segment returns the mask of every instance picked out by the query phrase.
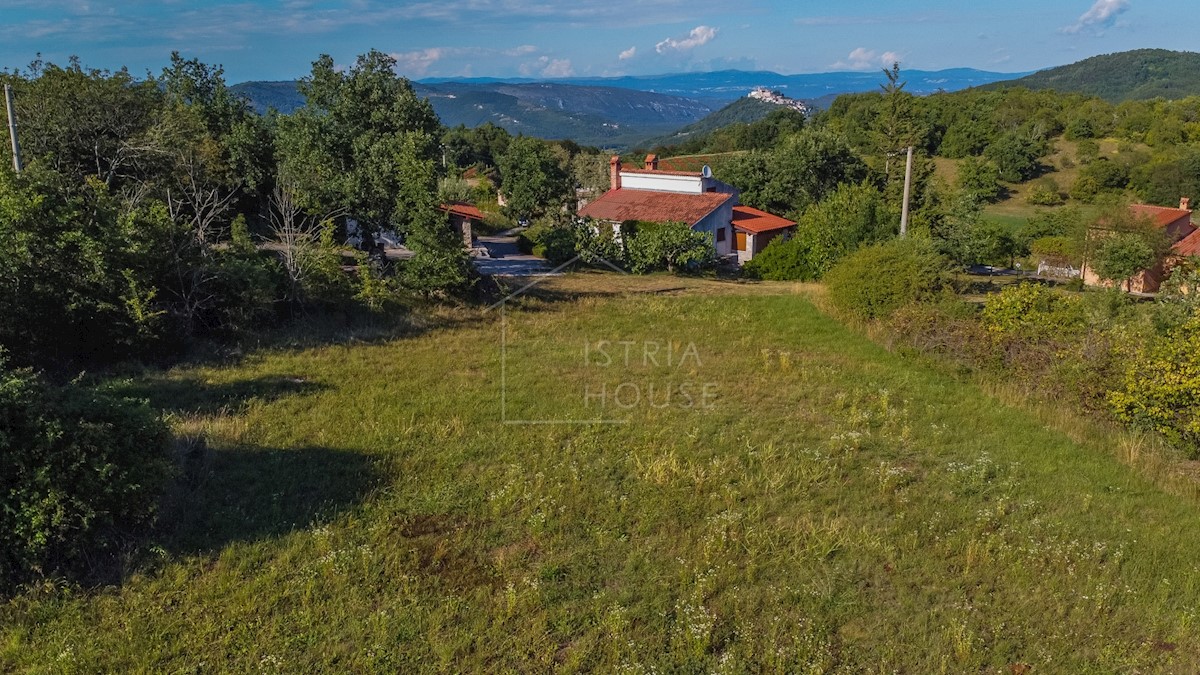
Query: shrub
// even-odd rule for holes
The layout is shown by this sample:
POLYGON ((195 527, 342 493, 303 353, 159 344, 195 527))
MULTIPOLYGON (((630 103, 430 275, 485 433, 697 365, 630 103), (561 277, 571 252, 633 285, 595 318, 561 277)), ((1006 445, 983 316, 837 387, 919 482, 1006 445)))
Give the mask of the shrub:
POLYGON ((623 243, 634 229, 630 223, 619 227, 620 237, 617 237, 613 227, 608 223, 588 220, 578 224, 575 229, 574 249, 584 262, 591 265, 601 265, 605 263, 612 265, 623 265, 625 261, 625 247, 623 243))
POLYGON ((536 243, 532 250, 532 254, 544 258, 553 265, 558 265, 568 261, 576 255, 575 240, 575 233, 569 228, 555 227, 540 232, 536 243))
POLYGON ((743 275, 750 278, 781 281, 788 280, 810 280, 818 277, 818 272, 812 264, 811 245, 809 241, 793 237, 787 240, 777 237, 763 251, 747 262, 742 268, 743 275))
POLYGON ((711 264, 716 260, 709 233, 694 231, 684 223, 666 223, 661 225, 640 224, 627 240, 627 251, 631 270, 638 274, 664 269, 674 272, 682 270, 693 271, 711 264))
POLYGON ((879 318, 887 316, 905 305, 934 298, 951 285, 950 262, 936 251, 929 241, 910 239, 895 240, 860 249, 841 260, 825 277, 831 299, 838 308, 862 318, 879 318))
POLYGON ((1118 388, 1108 393, 1108 401, 1117 418, 1136 427, 1150 429, 1161 433, 1195 457, 1200 453, 1200 317, 1193 317, 1168 333, 1167 337, 1136 348, 1118 388))
POLYGON ((1062 204, 1064 200, 1057 182, 1052 178, 1048 177, 1044 177, 1035 184, 1026 198, 1027 202, 1034 205, 1053 206, 1062 204))
POLYGON ((72 386, 59 388, 47 384, 29 372, 7 370, 0 361, 0 589, 41 576, 62 574, 70 576, 86 571, 83 565, 97 554, 115 548, 120 533, 148 521, 168 474, 167 447, 169 436, 166 425, 145 406, 72 386))
POLYGON ((1010 286, 988 298, 980 315, 980 322, 987 332, 995 337, 1018 335, 1028 338, 1038 338, 1049 335, 1064 334, 1080 327, 1083 319, 1078 298, 1057 292, 1044 285, 1036 283, 1024 283, 1010 286))

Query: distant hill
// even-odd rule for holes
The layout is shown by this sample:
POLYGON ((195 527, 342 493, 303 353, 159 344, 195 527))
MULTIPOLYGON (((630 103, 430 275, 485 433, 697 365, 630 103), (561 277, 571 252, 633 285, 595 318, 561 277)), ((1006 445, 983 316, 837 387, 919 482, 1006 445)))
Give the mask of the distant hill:
MULTIPOLYGON (((881 71, 783 75, 769 71, 727 71, 605 78, 572 78, 548 81, 486 78, 452 79, 428 79, 413 83, 417 94, 428 98, 445 125, 477 126, 489 121, 514 132, 549 139, 568 138, 585 145, 619 148, 662 135, 705 132, 737 121, 752 122, 749 111, 756 107, 745 103, 698 128, 686 129, 732 101, 738 101, 756 87, 764 87, 824 108, 837 94, 875 90, 883 79, 881 71)), ((1010 74, 965 69, 935 71, 903 71, 908 91, 918 94, 956 90, 1014 77, 1010 74)), ((304 105, 294 82, 246 82, 233 86, 260 114, 272 108, 286 114, 304 105)))
MULTIPOLYGON (((713 107, 693 99, 628 89, 539 82, 515 83, 447 82, 443 83, 413 83, 415 93, 429 100, 444 124, 454 126, 461 124, 472 127, 491 122, 512 132, 546 138, 569 138, 582 144, 615 147, 650 135, 667 132, 696 121, 712 113, 713 107)), ((231 89, 247 98, 260 114, 271 108, 287 114, 304 105, 295 82, 248 82, 236 85, 231 89)))
MULTIPOLYGON (((807 100, 832 95, 873 90, 884 80, 880 70, 783 75, 770 71, 723 71, 682 73, 646 76, 630 76, 599 78, 578 77, 554 80, 555 83, 623 88, 655 92, 696 99, 706 102, 736 100, 759 86, 779 91, 793 98, 807 100)), ((940 90, 954 91, 1021 76, 1027 73, 1002 73, 963 68, 936 71, 904 70, 903 77, 908 83, 907 91, 917 94, 929 94, 940 90)), ((488 84, 530 82, 524 79, 472 78, 431 78, 421 81, 425 83, 459 82, 488 84)))
POLYGON ((1200 94, 1200 53, 1180 52, 1158 49, 1142 49, 1092 57, 1072 64, 1045 70, 1016 79, 998 82, 983 87, 989 89, 1011 86, 1020 86, 1032 89, 1051 89, 1061 92, 1094 95, 1115 103, 1127 100, 1142 100, 1160 97, 1174 99, 1200 94))
POLYGON ((698 121, 667 134, 660 135, 640 142, 639 145, 647 147, 677 144, 690 139, 708 134, 718 129, 734 124, 749 124, 763 119, 773 111, 779 109, 779 106, 751 98, 743 97, 698 121))

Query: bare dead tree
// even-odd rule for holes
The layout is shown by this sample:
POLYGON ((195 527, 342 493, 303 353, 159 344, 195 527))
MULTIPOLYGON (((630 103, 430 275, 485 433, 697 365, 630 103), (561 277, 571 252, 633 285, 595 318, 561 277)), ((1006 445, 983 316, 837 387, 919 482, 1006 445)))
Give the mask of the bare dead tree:
POLYGON ((323 218, 310 215, 302 208, 295 192, 290 186, 282 184, 274 189, 269 200, 268 218, 272 232, 273 247, 277 251, 288 281, 290 302, 299 302, 303 297, 304 285, 316 263, 316 257, 312 254, 318 244, 323 221, 337 214, 328 214, 323 218))

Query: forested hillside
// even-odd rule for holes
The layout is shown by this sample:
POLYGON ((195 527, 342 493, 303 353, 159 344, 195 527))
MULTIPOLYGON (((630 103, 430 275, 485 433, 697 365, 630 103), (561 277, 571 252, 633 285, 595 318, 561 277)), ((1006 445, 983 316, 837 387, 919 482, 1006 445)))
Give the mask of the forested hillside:
MULTIPOLYGON (((707 116, 713 110, 709 105, 689 98, 622 88, 545 83, 491 83, 454 82, 430 84, 413 83, 414 92, 429 100, 442 122, 448 126, 466 125, 472 127, 490 123, 516 133, 551 139, 568 139, 585 145, 620 146, 693 123, 707 116)), ((256 111, 263 113, 272 108, 284 113, 292 113, 303 105, 304 99, 294 82, 248 82, 231 87, 234 92, 245 97, 256 111)))
POLYGON ((1158 49, 1143 49, 1092 57, 1072 64, 1040 71, 1017 79, 998 82, 982 87, 988 89, 1018 86, 1034 90, 1051 89, 1064 93, 1076 93, 1097 96, 1113 103, 1129 100, 1144 100, 1156 98, 1177 99, 1200 94, 1200 53, 1180 52, 1158 49))

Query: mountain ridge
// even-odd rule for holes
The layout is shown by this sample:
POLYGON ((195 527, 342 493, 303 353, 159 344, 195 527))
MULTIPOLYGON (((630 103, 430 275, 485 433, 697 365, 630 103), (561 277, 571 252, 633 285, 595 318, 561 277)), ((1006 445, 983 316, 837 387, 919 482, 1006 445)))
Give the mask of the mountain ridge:
MULTIPOLYGON (((476 126, 490 121, 513 132, 546 138, 570 138, 578 143, 614 148, 636 143, 646 138, 669 134, 695 123, 762 86, 802 101, 827 100, 838 94, 876 89, 883 78, 880 72, 847 71, 828 73, 783 75, 769 71, 724 71, 602 78, 564 78, 551 80, 524 78, 427 78, 412 82, 416 94, 428 98, 444 124, 476 126)), ((263 113, 272 108, 287 114, 305 104, 293 81, 251 81, 234 85, 231 89, 247 98, 256 111, 263 113)), ((911 92, 921 94, 943 89, 956 90, 1014 75, 969 69, 950 69, 941 71, 905 71, 911 92)))
POLYGON ((1138 49, 1094 56, 1070 64, 1042 70, 1010 80, 1003 80, 981 86, 986 89, 1018 86, 1033 89, 1051 89, 1064 93, 1075 93, 1098 96, 1112 103, 1118 103, 1125 100, 1143 100, 1157 98, 1182 98, 1192 95, 1200 95, 1200 53, 1159 49, 1138 49))

